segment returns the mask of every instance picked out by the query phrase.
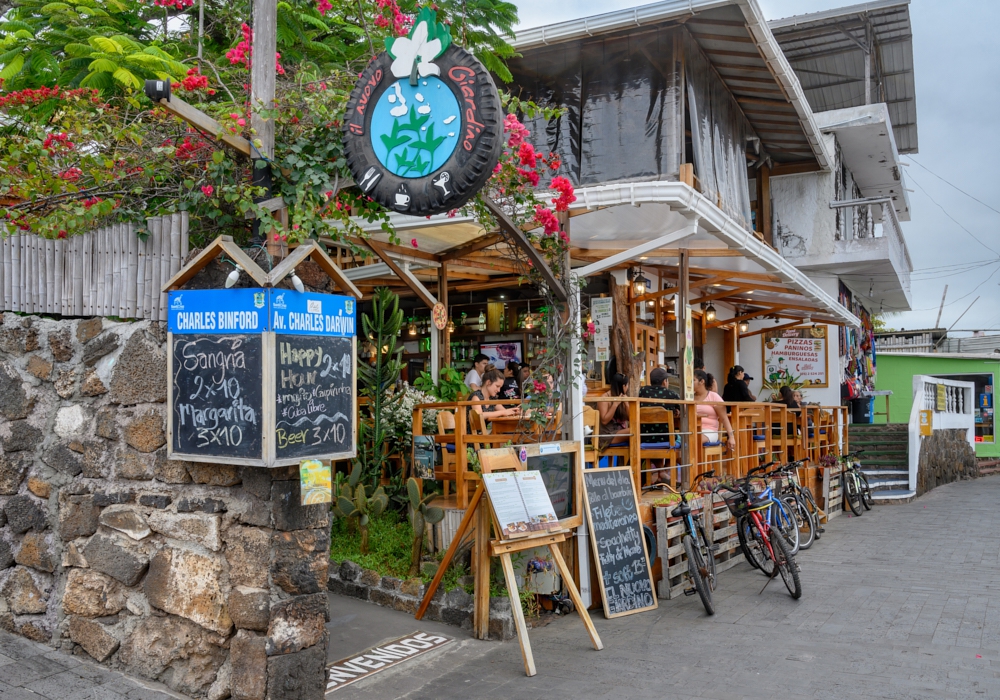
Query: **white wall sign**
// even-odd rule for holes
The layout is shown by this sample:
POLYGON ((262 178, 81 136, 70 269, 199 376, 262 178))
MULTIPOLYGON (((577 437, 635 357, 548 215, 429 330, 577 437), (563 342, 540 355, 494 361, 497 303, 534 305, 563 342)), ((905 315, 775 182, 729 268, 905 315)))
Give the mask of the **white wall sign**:
POLYGON ((828 387, 827 329, 825 325, 816 327, 790 328, 762 333, 764 370, 765 378, 774 386, 798 383, 806 387, 828 387))
POLYGON ((591 317, 595 327, 595 334, 594 339, 596 351, 596 362, 607 362, 610 358, 610 332, 613 322, 613 300, 610 296, 601 298, 592 298, 591 303, 591 317))

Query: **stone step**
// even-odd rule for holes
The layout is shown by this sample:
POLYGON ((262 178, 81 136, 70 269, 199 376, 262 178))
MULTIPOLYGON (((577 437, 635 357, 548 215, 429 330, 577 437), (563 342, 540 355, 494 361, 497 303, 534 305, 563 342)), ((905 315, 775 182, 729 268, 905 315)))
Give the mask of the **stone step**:
POLYGON ((912 489, 898 489, 873 492, 873 497, 876 504, 881 505, 898 505, 912 502, 916 497, 916 492, 912 489))
POLYGON ((869 484, 872 490, 873 494, 883 491, 892 490, 896 490, 900 488, 909 488, 908 474, 906 477, 879 479, 873 479, 869 478, 869 484))
POLYGON ((862 471, 871 483, 871 479, 876 478, 884 478, 906 476, 908 477, 909 471, 908 469, 875 469, 863 468, 862 471))

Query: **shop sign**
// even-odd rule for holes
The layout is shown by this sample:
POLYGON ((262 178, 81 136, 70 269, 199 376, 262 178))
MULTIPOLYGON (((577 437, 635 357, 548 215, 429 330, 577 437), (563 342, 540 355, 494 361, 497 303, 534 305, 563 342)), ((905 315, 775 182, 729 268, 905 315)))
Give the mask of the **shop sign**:
POLYGON ((693 315, 691 307, 689 305, 684 308, 685 326, 685 351, 683 360, 684 364, 684 400, 693 402, 694 398, 693 380, 694 382, 694 354, 693 331, 693 315))
POLYGON ((327 686, 326 694, 368 677, 378 672, 430 651, 450 642, 451 638, 419 632, 415 632, 385 644, 371 648, 357 655, 340 660, 327 668, 327 686))
POLYGON ((920 410, 919 415, 919 432, 920 436, 929 436, 932 434, 933 424, 933 411, 929 410, 920 410))
POLYGON ((595 330, 594 339, 597 362, 605 362, 610 360, 610 332, 613 322, 613 300, 610 296, 591 299, 591 317, 595 330))
POLYGON ((812 326, 771 331, 762 334, 763 354, 766 379, 774 386, 800 384, 805 387, 828 387, 827 326, 812 326))
POLYGON ((485 185, 498 161, 503 139, 503 114, 498 91, 488 71, 475 57, 451 42, 450 27, 438 22, 435 11, 424 6, 407 36, 386 39, 386 50, 369 63, 358 80, 348 103, 344 126, 345 155, 356 184, 368 196, 389 209, 418 217, 441 213, 461 207, 485 185))

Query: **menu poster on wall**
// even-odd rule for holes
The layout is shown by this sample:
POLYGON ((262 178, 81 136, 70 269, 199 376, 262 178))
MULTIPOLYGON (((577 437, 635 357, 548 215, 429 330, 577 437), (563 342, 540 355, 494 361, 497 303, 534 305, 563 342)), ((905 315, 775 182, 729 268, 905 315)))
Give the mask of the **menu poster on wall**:
POLYGON ((595 331, 594 339, 596 351, 596 362, 604 362, 610 360, 610 332, 613 322, 613 300, 610 296, 591 299, 591 319, 594 325, 595 331))
POLYGON ((762 333, 763 353, 765 377, 773 386, 799 384, 805 387, 828 387, 827 330, 826 326, 814 326, 816 327, 790 328, 762 333))
POLYGON ((549 530, 558 530, 560 526, 542 477, 538 470, 531 471, 490 473, 481 475, 504 539, 523 537, 549 530))

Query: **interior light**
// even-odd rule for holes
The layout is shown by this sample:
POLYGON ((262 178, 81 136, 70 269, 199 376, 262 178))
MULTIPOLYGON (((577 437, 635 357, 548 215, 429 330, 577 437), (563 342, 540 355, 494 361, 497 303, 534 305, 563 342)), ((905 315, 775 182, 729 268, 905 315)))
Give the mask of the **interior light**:
POLYGON ((294 288, 297 292, 302 293, 305 291, 304 286, 302 282, 293 270, 290 276, 291 282, 294 288))
POLYGON ((711 323, 715 321, 717 316, 715 307, 713 305, 709 304, 705 311, 705 315, 706 321, 711 323))
POLYGON ((450 334, 455 332, 455 327, 456 329, 455 323, 453 319, 449 319, 449 320, 446 327, 446 331, 450 334))
POLYGON ((749 323, 746 319, 739 322, 739 333, 747 333, 749 330, 749 323))
POLYGON ((417 336, 417 326, 414 320, 411 320, 408 326, 408 334, 411 336, 417 336))
POLYGON ((225 288, 232 288, 237 282, 241 273, 242 269, 239 265, 235 265, 234 269, 229 274, 225 282, 225 288))

